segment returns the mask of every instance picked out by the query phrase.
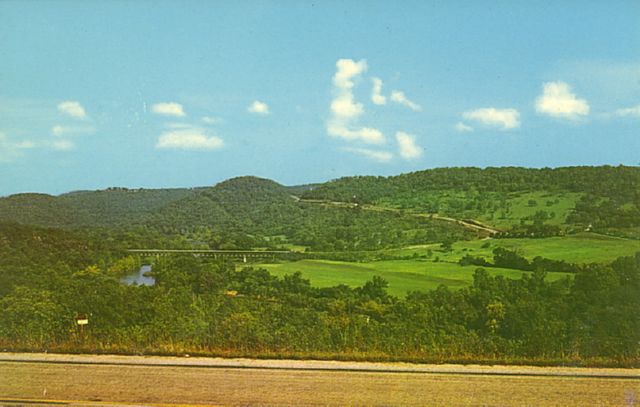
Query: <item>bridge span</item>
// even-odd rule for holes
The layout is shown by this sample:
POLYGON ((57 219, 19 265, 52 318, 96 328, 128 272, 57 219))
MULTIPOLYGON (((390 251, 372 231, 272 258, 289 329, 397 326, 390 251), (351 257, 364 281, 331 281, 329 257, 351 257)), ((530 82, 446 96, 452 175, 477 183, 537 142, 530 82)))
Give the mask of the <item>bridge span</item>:
POLYGON ((127 252, 133 254, 145 257, 158 257, 178 255, 192 255, 196 257, 211 257, 216 259, 221 258, 241 259, 244 263, 249 259, 261 259, 290 258, 300 253, 289 251, 281 251, 275 250, 267 251, 245 250, 217 250, 195 249, 128 249, 127 252))

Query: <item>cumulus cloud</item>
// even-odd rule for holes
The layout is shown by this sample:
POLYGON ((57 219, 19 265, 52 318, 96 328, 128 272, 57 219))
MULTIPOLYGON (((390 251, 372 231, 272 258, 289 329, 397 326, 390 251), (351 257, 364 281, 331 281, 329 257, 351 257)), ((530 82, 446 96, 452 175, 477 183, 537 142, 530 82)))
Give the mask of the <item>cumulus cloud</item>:
POLYGON ((543 94, 538 97, 536 101, 536 112, 558 118, 575 119, 589 114, 590 107, 585 99, 579 99, 571 90, 570 86, 564 82, 559 81, 555 82, 548 82, 543 85, 543 94))
POLYGON ((417 145, 415 140, 415 136, 404 132, 397 132, 395 136, 399 146, 399 153, 402 158, 409 160, 419 158, 423 153, 423 149, 417 145))
POLYGON ((212 125, 214 124, 218 124, 222 122, 222 119, 218 117, 214 117, 206 116, 201 118, 201 119, 203 123, 212 125))
POLYGON ((379 78, 372 78, 373 85, 371 97, 372 102, 377 105, 385 105, 386 103, 386 98, 382 93, 382 89, 383 83, 381 79, 379 78))
POLYGON ((640 117, 640 105, 635 106, 627 108, 622 108, 615 111, 614 114, 615 116, 624 117, 640 117))
POLYGON ((357 120, 364 112, 364 108, 362 104, 355 101, 353 90, 355 83, 367 69, 367 64, 365 60, 361 60, 357 62, 350 59, 341 59, 336 62, 336 72, 333 78, 333 89, 334 97, 330 105, 331 116, 327 122, 327 132, 330 136, 335 137, 342 138, 349 141, 360 141, 371 144, 380 144, 386 142, 383 133, 379 130, 374 128, 357 126, 357 120))
POLYGON ((210 135, 207 130, 196 126, 183 125, 179 126, 174 124, 167 126, 170 129, 161 134, 156 144, 156 148, 161 149, 194 150, 216 150, 222 148, 224 144, 222 139, 214 135, 210 135))
POLYGON ((459 132, 470 132, 474 131, 473 127, 470 126, 462 122, 458 122, 454 127, 459 132))
POLYGON ((74 150, 76 147, 75 143, 70 140, 62 139, 60 140, 56 140, 50 143, 50 145, 53 150, 60 151, 67 151, 74 150))
POLYGON ((56 106, 59 112, 76 119, 83 119, 87 118, 86 111, 80 103, 76 101, 63 101, 56 106))
POLYGON ((508 109, 497 109, 492 107, 490 108, 482 108, 462 113, 465 120, 472 120, 490 126, 498 127, 503 130, 507 130, 517 128, 520 126, 519 116, 520 116, 519 112, 515 109, 510 108, 508 109))
POLYGON ((354 95, 350 92, 336 96, 332 101, 330 107, 332 112, 335 117, 343 120, 347 120, 355 118, 363 114, 364 110, 362 104, 354 102, 354 95))
POLYGON ((26 140, 20 141, 14 141, 9 138, 4 132, 0 132, 0 162, 7 162, 19 157, 23 155, 23 151, 29 149, 36 147, 35 143, 31 141, 26 140))
POLYGON ((385 151, 380 151, 363 148, 344 148, 341 150, 348 152, 354 153, 365 157, 378 162, 389 162, 393 158, 393 154, 389 152, 385 151))
POLYGON ((407 98, 404 92, 395 90, 392 91, 390 99, 394 102, 409 108, 414 111, 421 111, 422 107, 407 98))
POLYGON ((336 88, 344 90, 351 90, 354 86, 354 79, 358 77, 368 69, 366 60, 361 60, 356 62, 351 59, 341 59, 336 62, 336 73, 333 78, 333 83, 336 88))
POLYGON ((156 114, 170 116, 178 117, 182 117, 186 116, 186 115, 181 104, 173 102, 165 102, 161 103, 158 103, 151 106, 151 111, 156 114))
POLYGON ((371 144, 379 144, 384 143, 385 139, 383 133, 377 129, 365 127, 354 130, 351 130, 341 124, 333 123, 329 123, 327 127, 328 132, 331 136, 338 137, 351 141, 361 140, 362 141, 371 144))
POLYGON ((259 101, 255 100, 247 109, 247 111, 251 113, 263 115, 268 115, 270 112, 269 107, 266 103, 259 101))
POLYGON ((58 137, 65 136, 72 136, 77 135, 90 134, 95 132, 95 128, 91 126, 68 126, 56 125, 52 127, 51 132, 53 135, 58 137))

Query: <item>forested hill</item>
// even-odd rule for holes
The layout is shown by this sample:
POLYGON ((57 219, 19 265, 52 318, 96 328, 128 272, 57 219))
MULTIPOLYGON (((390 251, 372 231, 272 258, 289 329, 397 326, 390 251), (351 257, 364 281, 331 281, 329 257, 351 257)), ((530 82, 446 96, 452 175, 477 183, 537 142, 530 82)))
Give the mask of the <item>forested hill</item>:
POLYGON ((227 249, 264 247, 285 248, 292 244, 314 250, 334 251, 369 250, 430 242, 439 242, 473 238, 476 234, 454 223, 433 220, 401 213, 369 211, 362 211, 352 207, 330 207, 300 202, 290 189, 273 181, 254 177, 237 177, 213 186, 193 189, 159 190, 138 190, 116 189, 68 194, 57 197, 37 194, 22 194, 0 199, 0 222, 10 222, 30 225, 71 229, 89 229, 92 234, 99 228, 111 239, 133 243, 140 241, 157 242, 170 237, 171 242, 164 241, 163 247, 227 249))
POLYGON ((247 176, 230 179, 208 188, 202 188, 196 193, 174 202, 161 209, 148 219, 148 223, 156 227, 167 230, 193 229, 199 227, 211 227, 217 229, 254 230, 256 226, 265 223, 274 224, 291 215, 297 209, 294 198, 285 187, 271 180, 247 176))
POLYGON ((532 225, 536 222, 569 227, 575 230, 588 228, 606 233, 615 233, 638 237, 640 224, 640 167, 618 166, 602 166, 598 167, 573 167, 533 169, 514 167, 492 168, 444 168, 422 171, 387 177, 359 176, 341 178, 321 185, 302 194, 303 199, 356 202, 416 210, 460 218, 473 218, 507 229, 525 224, 532 225))
POLYGON ((328 207, 300 202, 298 197, 291 194, 291 190, 270 180, 253 177, 238 177, 220 183, 213 187, 199 190, 196 194, 175 202, 157 212, 146 220, 146 225, 165 234, 178 234, 187 235, 211 248, 230 249, 242 247, 277 247, 281 243, 291 243, 317 250, 368 250, 412 244, 450 240, 467 239, 475 235, 458 225, 403 214, 360 210, 348 207, 328 207))
POLYGON ((201 241, 210 247, 222 245, 224 240, 233 241, 232 246, 267 246, 274 241, 271 237, 279 236, 287 242, 318 249, 369 249, 404 244, 415 244, 469 237, 458 225, 417 218, 415 214, 434 215, 456 219, 478 221, 507 232, 511 236, 542 237, 588 230, 627 237, 640 237, 640 167, 570 167, 553 169, 501 168, 442 168, 386 177, 348 177, 321 184, 287 187, 270 180, 253 177, 234 178, 210 187, 173 189, 140 189, 110 188, 105 190, 76 192, 55 196, 43 194, 19 194, 0 199, 0 221, 56 228, 148 229, 166 235, 190 235, 190 241, 201 241), (363 211, 344 205, 322 205, 322 202, 369 204, 363 211))
POLYGON ((55 196, 43 194, 17 194, 4 198, 0 198, 0 222, 12 222, 49 227, 73 228, 82 227, 109 227, 139 223, 142 219, 155 211, 167 206, 171 203, 196 193, 195 189, 142 189, 110 188, 105 190, 76 192, 55 196))
POLYGON ((608 166, 592 167, 576 167, 546 168, 538 169, 515 167, 491 167, 483 169, 474 167, 440 168, 409 173, 387 177, 363 176, 345 177, 325 183, 303 193, 304 197, 320 199, 347 200, 352 199, 354 191, 358 191, 358 198, 364 202, 374 202, 382 198, 402 195, 413 192, 453 190, 487 192, 559 191, 582 192, 602 196, 623 196, 627 198, 633 197, 637 200, 640 195, 640 167, 619 166, 615 167, 608 166))

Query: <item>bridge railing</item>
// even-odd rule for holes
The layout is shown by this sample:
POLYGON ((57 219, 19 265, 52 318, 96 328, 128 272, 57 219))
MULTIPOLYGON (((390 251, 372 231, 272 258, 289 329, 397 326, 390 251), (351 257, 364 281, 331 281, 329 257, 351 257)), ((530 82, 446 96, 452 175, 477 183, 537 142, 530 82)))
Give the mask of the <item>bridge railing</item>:
POLYGON ((179 255, 192 255, 196 257, 229 258, 243 259, 245 262, 249 259, 258 258, 293 258, 298 257, 299 253, 291 251, 261 251, 239 250, 230 250, 180 249, 128 249, 127 252, 133 254, 146 257, 157 257, 179 255))

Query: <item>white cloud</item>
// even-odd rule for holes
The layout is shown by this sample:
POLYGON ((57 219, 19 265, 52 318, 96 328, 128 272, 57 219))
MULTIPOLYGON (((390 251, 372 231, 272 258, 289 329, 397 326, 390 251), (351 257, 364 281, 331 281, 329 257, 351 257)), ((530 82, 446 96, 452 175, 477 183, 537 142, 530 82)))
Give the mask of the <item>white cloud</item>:
POLYGON ((570 119, 575 119, 581 116, 588 116, 590 108, 586 100, 577 98, 575 94, 571 92, 570 86, 564 82, 559 81, 557 82, 548 82, 543 85, 543 94, 538 97, 536 101, 536 112, 554 117, 570 119))
POLYGON ((76 101, 63 101, 56 106, 59 112, 74 118, 79 119, 83 119, 87 118, 86 111, 80 103, 76 101))
POLYGON ((474 131, 473 127, 469 126, 462 122, 458 122, 454 127, 459 132, 472 132, 474 131))
POLYGON ((69 140, 63 139, 61 140, 56 140, 50 143, 51 148, 57 151, 67 151, 74 150, 76 147, 75 143, 69 140))
POLYGON ((389 162, 393 158, 393 154, 389 152, 385 151, 381 151, 373 150, 362 148, 344 148, 341 150, 348 152, 354 153, 360 155, 378 162, 389 162))
POLYGON ((372 102, 377 105, 385 105, 386 103, 386 97, 382 95, 382 89, 383 83, 381 79, 377 78, 372 78, 373 85, 371 97, 372 102))
POLYGON ((7 162, 19 157, 23 155, 23 150, 31 149, 36 147, 35 143, 27 140, 23 141, 14 141, 9 138, 4 132, 0 132, 0 162, 7 162))
POLYGON ((517 128, 521 125, 519 119, 520 113, 515 109, 510 108, 508 109, 497 109, 492 107, 490 108, 482 108, 462 113, 465 120, 473 120, 489 126, 499 127, 504 130, 517 128))
POLYGON ((201 118, 201 119, 203 123, 212 125, 214 124, 218 124, 222 122, 222 119, 218 117, 214 117, 206 116, 201 118))
POLYGON ((362 104, 354 102, 354 95, 350 92, 348 92, 335 97, 331 103, 331 111, 335 117, 340 118, 344 120, 355 118, 363 114, 364 110, 362 104))
POLYGON ((371 144, 380 144, 385 142, 385 138, 382 132, 378 129, 367 127, 357 127, 357 119, 364 113, 364 108, 362 104, 355 101, 353 90, 356 81, 360 78, 361 74, 367 70, 367 64, 365 60, 361 60, 357 62, 350 59, 341 59, 336 62, 336 72, 333 78, 333 89, 334 97, 330 105, 331 115, 326 124, 328 134, 332 137, 342 138, 348 141, 360 141, 371 144))
POLYGON ((158 103, 151 106, 151 111, 156 114, 170 116, 178 117, 182 117, 186 116, 182 105, 174 102, 167 102, 165 103, 158 103))
POLYGON ((401 91, 393 90, 390 99, 394 102, 402 105, 414 111, 421 111, 422 107, 408 99, 405 94, 401 91))
POLYGON ((156 144, 156 148, 163 149, 194 150, 214 150, 222 148, 224 144, 222 139, 213 135, 209 135, 206 130, 196 126, 183 125, 182 127, 168 125, 169 130, 161 134, 156 144))
POLYGON ((358 77, 368 69, 366 60, 361 60, 356 62, 351 59, 341 59, 336 62, 337 71, 333 78, 334 87, 344 90, 349 90, 353 88, 354 84, 353 80, 358 77))
POLYGON ((259 101, 256 100, 247 108, 248 112, 262 115, 266 115, 270 114, 269 107, 266 103, 259 101))
POLYGON ((399 152, 400 156, 408 160, 418 158, 423 155, 423 150, 417 145, 415 140, 415 136, 404 132, 397 132, 395 136, 399 146, 399 152))
POLYGON ((58 136, 58 137, 62 136, 90 134, 95 132, 95 128, 91 126, 66 126, 56 125, 52 127, 51 132, 54 136, 58 136))
POLYGON ((36 147, 36 143, 32 142, 33 141, 25 140, 27 141, 23 141, 15 143, 15 147, 22 150, 23 149, 31 149, 36 147))
POLYGON ((329 123, 327 126, 327 131, 330 136, 342 138, 346 140, 353 141, 359 140, 371 144, 381 144, 385 142, 385 139, 383 133, 377 129, 365 127, 354 130, 351 130, 339 123, 329 123))
POLYGON ((640 117, 640 105, 637 105, 637 106, 626 108, 617 109, 614 113, 615 116, 624 117, 629 117, 627 116, 636 117, 640 117))

